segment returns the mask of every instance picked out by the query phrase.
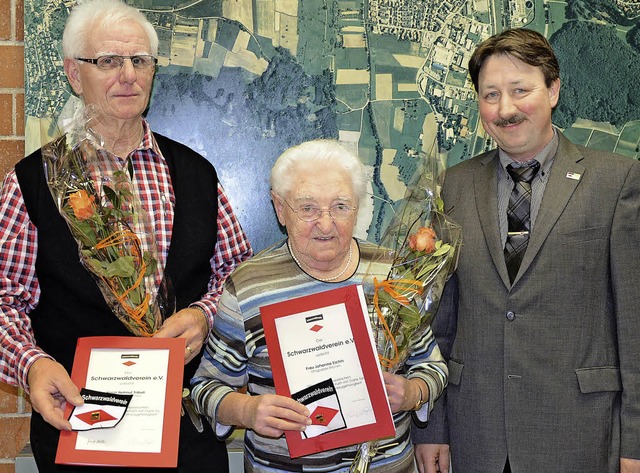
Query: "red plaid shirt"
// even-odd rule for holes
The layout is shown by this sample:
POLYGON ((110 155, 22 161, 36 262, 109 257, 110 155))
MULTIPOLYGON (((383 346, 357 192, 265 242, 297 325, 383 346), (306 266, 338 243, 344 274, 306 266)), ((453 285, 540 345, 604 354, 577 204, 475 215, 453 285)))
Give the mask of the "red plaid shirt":
MULTIPOLYGON (((38 358, 47 356, 36 344, 28 314, 38 305, 40 289, 35 270, 37 250, 37 229, 30 220, 15 173, 11 171, 7 174, 0 192, 0 276, 0 382, 17 385, 28 391, 27 374, 30 367, 38 358)), ((171 184, 169 170, 147 123, 143 120, 145 133, 141 145, 129 155, 134 169, 134 187, 149 215, 157 240, 160 265, 165 265, 170 243, 174 218, 175 196, 171 184)), ((233 212, 222 187, 218 183, 218 225, 216 249, 210 260, 211 274, 207 294, 195 304, 204 310, 211 326, 217 310, 217 303, 221 293, 223 282, 236 266, 251 256, 252 251, 245 235, 233 212)))

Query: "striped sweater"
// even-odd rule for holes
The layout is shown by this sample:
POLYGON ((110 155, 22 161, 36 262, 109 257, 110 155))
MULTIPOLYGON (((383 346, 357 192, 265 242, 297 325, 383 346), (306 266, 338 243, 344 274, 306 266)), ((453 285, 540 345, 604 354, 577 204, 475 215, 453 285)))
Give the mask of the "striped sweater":
MULTIPOLYGON (((238 267, 226 281, 214 325, 199 367, 192 381, 192 395, 199 411, 209 419, 218 436, 223 439, 231 433, 232 427, 217 423, 216 414, 219 403, 224 396, 235 389, 246 386, 248 394, 257 395, 275 392, 271 368, 260 315, 260 306, 275 303, 348 285, 363 284, 366 294, 372 292, 372 276, 385 280, 391 262, 386 253, 379 250, 377 245, 359 240, 360 259, 356 272, 347 280, 336 283, 322 282, 306 274, 293 260, 284 240, 258 254, 238 267)), ((321 472, 347 471, 357 449, 357 445, 327 451, 294 459, 290 458, 284 436, 278 439, 264 437, 248 429, 245 435, 245 473, 282 471, 321 472)), ((423 420, 446 384, 447 369, 430 328, 417 341, 412 352, 401 373, 408 377, 420 377, 429 385, 429 399, 419 414, 423 420)), ((408 411, 394 415, 396 438, 382 441, 382 448, 371 464, 370 471, 413 471, 413 451, 409 433, 411 420, 408 411)))

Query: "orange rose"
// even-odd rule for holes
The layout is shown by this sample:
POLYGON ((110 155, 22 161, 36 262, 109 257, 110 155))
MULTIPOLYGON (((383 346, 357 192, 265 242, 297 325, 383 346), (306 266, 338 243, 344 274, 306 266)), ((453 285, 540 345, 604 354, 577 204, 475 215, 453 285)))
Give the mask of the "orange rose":
POLYGON ((93 216, 95 209, 94 200, 95 202, 95 196, 89 196, 85 190, 79 190, 69 196, 69 203, 76 217, 80 220, 85 220, 93 216))
POLYGON ((420 227, 415 234, 409 235, 408 239, 410 248, 415 251, 422 251, 428 253, 432 253, 435 251, 436 235, 435 231, 432 228, 420 227))

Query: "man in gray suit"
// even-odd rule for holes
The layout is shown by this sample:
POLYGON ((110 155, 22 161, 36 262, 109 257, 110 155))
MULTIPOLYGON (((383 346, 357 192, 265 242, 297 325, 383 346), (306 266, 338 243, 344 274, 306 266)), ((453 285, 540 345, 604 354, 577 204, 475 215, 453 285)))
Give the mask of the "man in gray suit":
POLYGON ((521 29, 504 31, 479 45, 468 66, 478 97, 481 121, 499 148, 448 169, 442 191, 446 210, 463 227, 463 242, 457 274, 458 292, 456 310, 444 306, 433 327, 448 358, 449 385, 424 429, 414 429, 417 465, 421 473, 448 472, 450 458, 455 473, 568 473, 640 473, 640 201, 640 165, 638 161, 573 145, 551 123, 551 112, 559 100, 559 64, 547 40, 534 31, 521 29))

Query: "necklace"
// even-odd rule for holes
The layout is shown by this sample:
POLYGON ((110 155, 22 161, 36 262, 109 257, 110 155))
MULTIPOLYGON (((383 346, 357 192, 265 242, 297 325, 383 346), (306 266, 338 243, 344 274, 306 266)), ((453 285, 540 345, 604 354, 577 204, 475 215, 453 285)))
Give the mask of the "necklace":
MULTIPOLYGON (((352 243, 350 242, 348 259, 346 264, 340 272, 334 276, 327 278, 322 278, 313 276, 314 278, 319 280, 323 282, 330 282, 335 280, 341 277, 346 271, 349 267, 351 263, 352 259, 352 243)), ((300 268, 306 267, 310 269, 308 265, 303 265, 297 258, 291 248, 289 241, 287 239, 287 246, 291 255, 293 259, 300 268)))

